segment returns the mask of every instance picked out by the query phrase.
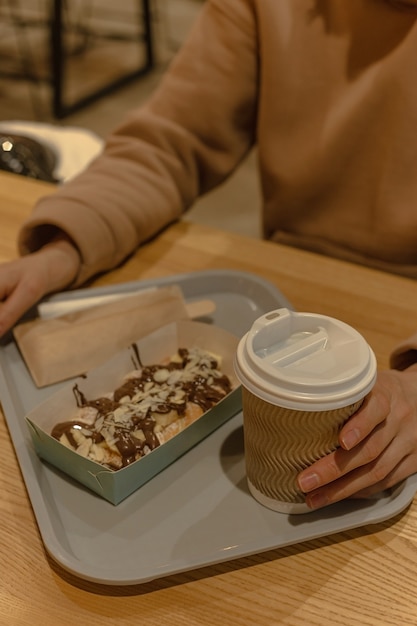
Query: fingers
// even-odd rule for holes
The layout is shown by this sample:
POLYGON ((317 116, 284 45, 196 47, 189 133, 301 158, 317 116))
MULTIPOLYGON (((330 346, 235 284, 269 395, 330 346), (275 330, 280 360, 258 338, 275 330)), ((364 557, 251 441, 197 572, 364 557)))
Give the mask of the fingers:
POLYGON ((346 423, 341 430, 339 438, 341 447, 347 450, 351 450, 368 436, 389 414, 391 405, 389 396, 383 386, 376 386, 372 393, 365 399, 361 407, 346 423))
POLYGON ((19 284, 4 302, 0 303, 0 336, 4 335, 21 317, 38 299, 38 293, 29 285, 19 284))
POLYGON ((310 508, 315 509, 352 497, 359 498, 369 497, 392 487, 416 471, 417 463, 417 458, 415 454, 403 456, 398 454, 398 450, 388 447, 384 452, 374 463, 360 467, 336 481, 324 487, 311 492, 306 495, 306 503, 310 508), (401 457, 400 462, 395 465, 395 461, 401 457))
POLYGON ((29 255, 6 264, 0 265, 0 336, 12 327, 20 317, 47 293, 64 288, 72 282, 77 275, 81 262, 79 254, 72 244, 64 238, 59 238, 38 251, 29 255))
POLYGON ((363 489, 384 479, 391 469, 390 463, 397 463, 394 458, 395 448, 390 455, 383 456, 380 450, 389 450, 390 446, 394 439, 395 432, 390 432, 389 426, 385 421, 366 439, 349 452, 341 448, 319 460, 306 470, 300 473, 298 480, 299 487, 305 493, 310 494, 306 502, 315 508, 351 495, 359 489, 363 489))
POLYGON ((370 398, 360 411, 353 417, 349 421, 341 431, 340 438, 345 438, 353 433, 358 438, 355 446, 346 449, 342 447, 319 460, 300 474, 298 480, 300 488, 306 493, 333 481, 361 466, 371 463, 392 440, 397 431, 395 423, 386 421, 383 413, 384 422, 378 423, 382 410, 378 410, 378 400, 372 402, 370 398))
POLYGON ((20 259, 4 265, 0 267, 0 314, 0 336, 4 335, 19 319, 23 314, 41 298, 45 291, 44 286, 43 273, 39 267, 38 259, 34 256, 30 258, 20 259))
POLYGON ((332 453, 321 459, 298 475, 299 488, 306 494, 307 504, 314 509, 350 497, 365 497, 391 487, 396 483, 417 470, 417 372, 404 372, 388 371, 379 376, 377 385, 358 413, 350 419, 340 433, 341 447, 332 453))
POLYGON ((408 455, 381 481, 358 491, 353 494, 352 497, 361 499, 368 498, 387 490, 393 487, 414 473, 417 461, 416 457, 413 455, 408 455))

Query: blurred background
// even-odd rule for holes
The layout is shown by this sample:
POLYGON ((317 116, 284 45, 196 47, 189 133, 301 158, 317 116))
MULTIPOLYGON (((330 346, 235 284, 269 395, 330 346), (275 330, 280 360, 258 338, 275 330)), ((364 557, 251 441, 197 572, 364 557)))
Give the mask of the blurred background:
MULTIPOLYGON (((53 126, 58 129, 85 129, 104 139, 127 111, 140 105, 153 90, 189 31, 205 0, 0 0, 0 122, 3 128, 15 121, 53 126), (145 68, 151 54, 153 60, 151 69, 145 68), (90 96, 98 92, 104 93, 90 101, 90 96), (126 83, 121 86, 111 87, 117 81, 126 83)), ((200 199, 186 215, 186 219, 256 237, 260 235, 259 220, 260 195, 256 167, 256 155, 254 151, 231 178, 219 188, 200 199)))

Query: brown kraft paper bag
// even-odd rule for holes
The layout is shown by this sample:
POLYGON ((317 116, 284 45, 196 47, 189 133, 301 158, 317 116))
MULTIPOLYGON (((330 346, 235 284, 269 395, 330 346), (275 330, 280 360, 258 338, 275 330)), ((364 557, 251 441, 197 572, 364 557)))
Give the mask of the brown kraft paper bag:
POLYGON ((22 323, 16 326, 13 333, 23 357, 36 385, 42 387, 81 375, 99 365, 134 342, 160 327, 172 322, 190 318, 180 287, 174 285, 128 296, 115 301, 74 312, 50 319, 37 319, 22 323))

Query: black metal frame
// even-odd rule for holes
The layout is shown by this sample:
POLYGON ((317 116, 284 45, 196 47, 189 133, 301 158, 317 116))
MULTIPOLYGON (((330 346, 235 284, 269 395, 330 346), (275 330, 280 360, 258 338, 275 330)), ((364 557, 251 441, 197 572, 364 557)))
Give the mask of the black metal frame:
POLYGON ((54 117, 61 119, 77 111, 104 96, 127 84, 133 80, 149 72, 154 67, 154 58, 150 0, 138 0, 141 6, 142 28, 141 40, 144 46, 145 58, 143 65, 113 80, 104 86, 81 98, 71 103, 66 103, 64 95, 66 58, 64 40, 63 0, 53 0, 50 32, 51 42, 51 77, 53 93, 52 108, 54 117))

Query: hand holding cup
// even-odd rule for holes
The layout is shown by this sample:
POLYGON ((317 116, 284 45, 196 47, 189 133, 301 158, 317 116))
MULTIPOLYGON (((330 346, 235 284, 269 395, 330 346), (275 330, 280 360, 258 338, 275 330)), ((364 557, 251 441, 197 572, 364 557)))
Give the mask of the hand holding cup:
POLYGON ((373 386, 376 378, 376 358, 369 345, 357 331, 341 321, 322 315, 293 312, 287 309, 278 309, 259 318, 239 343, 235 363, 236 374, 242 384, 245 454, 248 489, 260 503, 276 511, 290 513, 303 513, 310 510, 305 501, 305 496, 298 486, 297 477, 302 470, 339 447, 339 431, 345 423, 358 409, 373 386))

